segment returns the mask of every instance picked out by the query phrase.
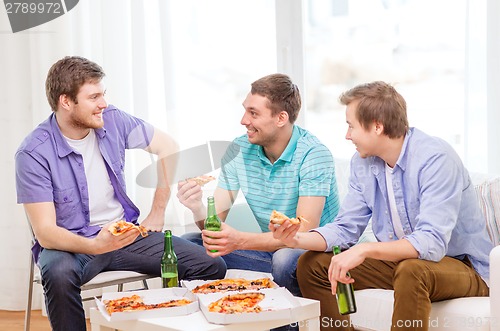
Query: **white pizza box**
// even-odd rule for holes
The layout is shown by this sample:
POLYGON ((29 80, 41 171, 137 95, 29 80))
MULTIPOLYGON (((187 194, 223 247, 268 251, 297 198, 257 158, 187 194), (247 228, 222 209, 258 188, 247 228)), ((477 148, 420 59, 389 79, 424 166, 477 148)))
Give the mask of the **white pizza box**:
POLYGON ((268 289, 264 289, 257 291, 246 291, 238 292, 234 291, 221 293, 214 293, 198 296, 201 310, 209 322, 217 324, 225 324, 242 323, 255 322, 267 320, 292 320, 292 309, 301 305, 296 298, 285 288, 279 287, 281 288, 268 289), (228 314, 212 312, 208 312, 208 306, 213 302, 225 296, 233 294, 244 293, 247 292, 257 292, 264 293, 265 297, 259 304, 263 311, 256 313, 242 313, 228 314))
POLYGON ((124 292, 115 292, 103 293, 101 300, 95 298, 96 305, 104 317, 109 321, 114 321, 133 320, 143 318, 156 318, 176 316, 187 315, 195 312, 199 310, 199 304, 197 298, 188 289, 177 287, 175 288, 166 288, 124 292), (151 304, 158 303, 185 298, 194 301, 187 305, 177 307, 161 308, 148 310, 117 312, 110 315, 106 310, 103 301, 132 296, 135 294, 141 296, 146 304, 151 304))
POLYGON ((269 278, 273 281, 273 277, 271 273, 250 270, 236 269, 228 269, 226 273, 225 278, 235 278, 254 279, 265 278, 269 278))

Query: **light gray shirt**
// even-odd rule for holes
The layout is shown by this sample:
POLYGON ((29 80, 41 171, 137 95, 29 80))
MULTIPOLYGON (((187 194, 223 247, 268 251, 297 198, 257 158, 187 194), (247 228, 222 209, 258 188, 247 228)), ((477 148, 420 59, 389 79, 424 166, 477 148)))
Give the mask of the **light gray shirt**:
MULTIPOLYGON (((392 184, 397 209, 406 239, 412 244, 419 254, 419 258, 432 261, 439 261, 445 256, 462 259, 467 255, 474 268, 487 283, 489 279, 489 254, 493 246, 486 229, 486 222, 480 210, 478 201, 469 175, 460 158, 450 145, 441 139, 430 136, 415 128, 411 128, 405 138, 401 153, 394 169, 392 184)), ((391 220, 386 181, 385 162, 377 157, 361 158, 357 152, 351 160, 351 172, 349 182, 349 190, 342 204, 338 215, 334 222, 313 230, 321 234, 327 243, 327 251, 331 250, 332 246, 339 245, 345 249, 355 244, 371 218, 373 232, 378 241, 385 242, 398 240, 391 220)))

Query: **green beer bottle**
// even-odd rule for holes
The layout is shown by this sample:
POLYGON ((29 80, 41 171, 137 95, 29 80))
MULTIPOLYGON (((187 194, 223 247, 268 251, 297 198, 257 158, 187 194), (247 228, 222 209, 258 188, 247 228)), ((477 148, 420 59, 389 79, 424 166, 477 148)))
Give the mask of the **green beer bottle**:
MULTIPOLYGON (((217 215, 216 211, 214 197, 210 195, 207 199, 207 216, 204 223, 204 229, 212 231, 220 231, 221 227, 221 221, 217 215)), ((211 252, 217 252, 217 250, 211 250, 211 252)))
POLYGON ((166 230, 164 236, 164 252, 161 261, 161 272, 162 284, 163 288, 178 287, 178 272, 177 257, 173 248, 172 237, 171 230, 166 230))
MULTIPOLYGON (((355 301, 354 290, 352 283, 348 284, 337 282, 336 296, 339 312, 341 315, 345 315, 355 313, 357 309, 355 301)), ((340 253, 340 246, 333 246, 333 254, 336 255, 340 253)))

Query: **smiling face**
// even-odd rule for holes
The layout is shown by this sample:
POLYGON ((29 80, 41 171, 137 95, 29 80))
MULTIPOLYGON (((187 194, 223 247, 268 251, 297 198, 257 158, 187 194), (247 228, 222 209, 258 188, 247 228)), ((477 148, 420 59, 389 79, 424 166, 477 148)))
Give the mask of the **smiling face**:
POLYGON ((357 109, 359 101, 353 101, 348 104, 346 108, 346 121, 348 125, 348 129, 345 138, 352 141, 361 157, 364 158, 371 156, 377 155, 377 147, 379 144, 379 135, 376 131, 381 130, 380 125, 373 123, 367 128, 362 127, 356 116, 357 109))
POLYGON ((272 110, 268 106, 269 101, 267 98, 257 94, 253 94, 249 93, 243 103, 245 111, 240 123, 246 127, 249 141, 251 143, 267 147, 273 144, 277 140, 278 134, 278 130, 279 114, 272 116, 272 110))
POLYGON ((86 136, 91 129, 96 129, 104 127, 104 121, 102 115, 103 110, 107 107, 107 103, 104 98, 105 92, 104 83, 102 81, 93 83, 89 82, 82 85, 76 97, 76 102, 72 100, 65 95, 61 95, 60 100, 60 109, 57 111, 62 115, 58 117, 58 122, 64 135, 69 138, 74 139, 81 139, 86 136))

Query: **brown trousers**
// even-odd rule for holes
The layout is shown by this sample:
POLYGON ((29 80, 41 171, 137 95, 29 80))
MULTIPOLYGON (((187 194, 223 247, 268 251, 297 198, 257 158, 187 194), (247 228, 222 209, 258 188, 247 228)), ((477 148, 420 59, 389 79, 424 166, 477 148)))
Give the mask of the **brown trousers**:
MULTIPOLYGON (((374 288, 394 290, 394 307, 391 330, 428 330, 429 320, 432 302, 461 297, 482 296, 489 296, 489 288, 473 268, 468 260, 462 261, 445 256, 440 262, 434 262, 417 259, 404 260, 398 263, 371 259, 367 259, 360 265, 350 271, 351 276, 355 281, 354 286, 355 290, 374 288), (402 327, 402 325, 412 325, 412 327, 402 327)), ((303 297, 319 300, 321 309, 320 325, 322 330, 354 330, 350 324, 349 315, 343 316, 339 314, 336 299, 332 294, 328 273, 332 253, 314 252, 310 251, 303 254, 298 261, 297 278, 303 297)))

